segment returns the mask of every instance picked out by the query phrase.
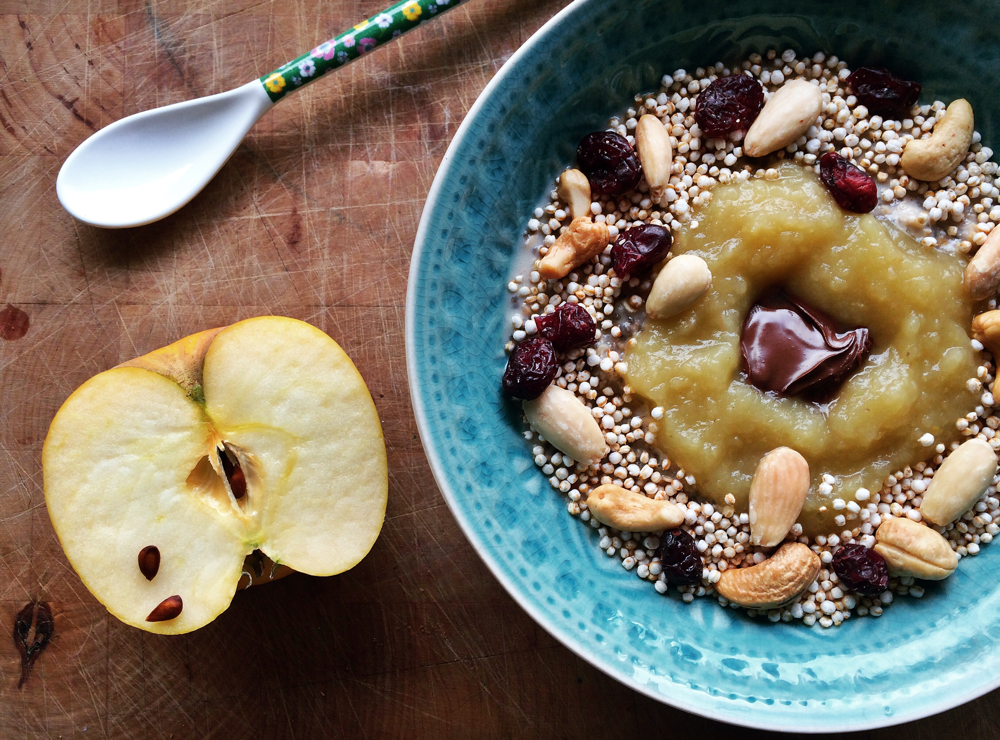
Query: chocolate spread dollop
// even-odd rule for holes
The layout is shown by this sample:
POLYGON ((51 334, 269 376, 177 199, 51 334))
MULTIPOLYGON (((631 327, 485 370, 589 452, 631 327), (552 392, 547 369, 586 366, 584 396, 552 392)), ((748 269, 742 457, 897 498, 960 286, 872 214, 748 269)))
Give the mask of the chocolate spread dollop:
POLYGON ((803 395, 813 400, 823 399, 832 394, 851 371, 861 364, 871 348, 871 341, 867 327, 841 332, 831 317, 798 299, 781 291, 773 291, 760 298, 750 311, 744 323, 740 342, 744 366, 750 383, 762 391, 774 391, 783 396, 803 395))

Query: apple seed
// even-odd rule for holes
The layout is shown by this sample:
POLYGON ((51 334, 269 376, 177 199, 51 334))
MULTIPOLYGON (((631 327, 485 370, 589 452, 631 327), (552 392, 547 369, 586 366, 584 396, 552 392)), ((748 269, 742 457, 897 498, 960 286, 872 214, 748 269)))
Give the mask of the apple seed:
POLYGON ((227 450, 223 450, 219 456, 226 476, 229 482, 233 495, 236 500, 241 500, 246 494, 247 487, 245 474, 237 460, 232 460, 229 455, 227 450))
POLYGON ((147 546, 142 549, 138 556, 138 565, 142 574, 147 580, 151 581, 157 574, 160 562, 160 554, 157 546, 147 546))
POLYGON ((234 497, 238 500, 242 499, 246 492, 246 479, 241 467, 237 465, 234 470, 230 478, 230 483, 234 497))
POLYGON ((173 595, 163 600, 146 618, 146 622, 158 622, 171 620, 179 616, 183 608, 183 603, 180 595, 173 595))

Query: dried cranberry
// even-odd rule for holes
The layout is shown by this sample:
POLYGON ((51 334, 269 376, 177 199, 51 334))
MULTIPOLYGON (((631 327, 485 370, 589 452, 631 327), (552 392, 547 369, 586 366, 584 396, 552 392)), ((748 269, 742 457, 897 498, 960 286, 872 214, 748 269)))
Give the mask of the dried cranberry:
POLYGON ((870 113, 897 120, 908 117, 921 92, 921 83, 898 78, 883 68, 871 68, 863 67, 852 73, 847 79, 847 84, 860 103, 867 107, 870 113))
POLYGON ((571 349, 586 347, 594 342, 597 327, 595 321, 584 307, 576 303, 563 303, 555 312, 537 317, 534 321, 540 336, 551 341, 557 350, 563 351, 571 349))
POLYGON ((885 560, 879 553, 860 544, 849 544, 841 547, 833 557, 832 567, 842 583, 859 594, 870 596, 878 595, 888 588, 889 573, 885 560))
POLYGON ((645 272, 666 257, 672 242, 671 233, 664 227, 653 224, 639 224, 619 234, 611 250, 612 267, 619 276, 630 274, 637 275, 645 272))
POLYGON ((820 178, 840 206, 846 210, 856 213, 867 213, 873 210, 877 204, 878 198, 876 182, 862 170, 835 152, 829 152, 820 159, 820 178))
POLYGON ((617 196, 638 186, 642 175, 641 165, 636 153, 624 137, 614 132, 602 131, 591 133, 583 137, 578 146, 577 158, 580 168, 586 175, 595 194, 617 196))
POLYGON ((695 119, 704 135, 708 137, 724 137, 734 131, 747 131, 759 114, 764 104, 764 89, 758 82, 748 75, 739 74, 717 79, 700 92, 696 100, 695 119))
POLYGON ((532 400, 538 397, 554 379, 558 369, 558 361, 553 343, 546 338, 537 337, 521 341, 512 351, 503 375, 502 384, 504 391, 514 398, 522 400, 532 400))
POLYGON ((692 536, 682 529, 679 528, 663 532, 657 552, 657 556, 660 560, 662 569, 668 583, 675 585, 691 585, 700 584, 702 580, 703 566, 702 560, 692 536))

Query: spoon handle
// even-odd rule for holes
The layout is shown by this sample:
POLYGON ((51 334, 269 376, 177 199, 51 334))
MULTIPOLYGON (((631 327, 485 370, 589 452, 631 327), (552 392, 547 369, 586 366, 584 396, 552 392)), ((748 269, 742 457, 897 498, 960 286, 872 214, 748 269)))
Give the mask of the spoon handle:
POLYGON ((361 56, 446 11, 462 4, 467 0, 402 0, 392 6, 295 59, 290 61, 268 74, 261 77, 260 81, 273 104, 289 93, 299 89, 329 71, 345 65, 361 56))

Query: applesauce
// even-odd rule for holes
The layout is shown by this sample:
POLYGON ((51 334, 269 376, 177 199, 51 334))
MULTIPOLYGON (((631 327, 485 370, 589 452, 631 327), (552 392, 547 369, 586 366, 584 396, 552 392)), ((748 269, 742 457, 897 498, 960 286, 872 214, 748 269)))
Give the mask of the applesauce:
POLYGON ((853 500, 856 489, 864 487, 876 493, 891 472, 935 455, 935 443, 948 443, 959 436, 954 423, 980 402, 966 386, 979 364, 967 333, 975 306, 962 291, 963 258, 926 247, 871 215, 856 216, 841 209, 810 170, 789 163, 780 168, 778 180, 758 179, 717 187, 697 226, 679 233, 672 254, 693 253, 705 259, 714 277, 711 289, 690 309, 666 320, 648 320, 626 356, 628 385, 652 405, 662 407, 655 445, 696 480, 699 493, 720 504, 728 492, 736 496, 738 510, 745 511, 752 474, 764 453, 783 445, 797 450, 809 461, 812 484, 800 520, 807 535, 840 531, 833 518, 843 513, 850 527, 859 523, 854 512, 834 510, 833 499, 853 500), (845 327, 868 327, 872 342, 870 354, 827 403, 762 392, 748 383, 741 367, 740 336, 745 317, 760 295, 779 287, 830 315, 845 327), (929 432, 935 438, 929 447, 918 441, 929 432))

